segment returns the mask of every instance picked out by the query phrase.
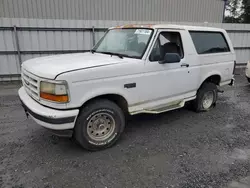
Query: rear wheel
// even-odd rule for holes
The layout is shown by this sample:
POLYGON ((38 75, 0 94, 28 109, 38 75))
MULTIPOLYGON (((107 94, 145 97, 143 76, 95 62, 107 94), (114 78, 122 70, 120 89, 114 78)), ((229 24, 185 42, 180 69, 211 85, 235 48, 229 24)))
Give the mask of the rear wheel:
POLYGON ((113 102, 105 99, 99 99, 101 100, 96 100, 86 105, 82 110, 76 122, 74 133, 75 138, 80 145, 84 148, 92 151, 104 149, 113 145, 114 145, 119 138, 124 129, 125 125, 125 120, 123 112, 120 107, 113 102))
POLYGON ((197 97, 196 98, 193 102, 193 107, 196 112, 201 112, 208 111, 214 107, 216 103, 218 95, 217 87, 214 83, 206 82, 205 82, 198 91, 197 93, 197 97))

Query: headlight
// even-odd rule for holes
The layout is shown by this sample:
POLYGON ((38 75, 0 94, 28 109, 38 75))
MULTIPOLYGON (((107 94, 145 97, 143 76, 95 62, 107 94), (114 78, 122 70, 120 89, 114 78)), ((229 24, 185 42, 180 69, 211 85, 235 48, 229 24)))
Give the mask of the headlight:
POLYGON ((47 100, 58 102, 65 103, 69 101, 69 98, 67 90, 67 83, 65 82, 51 82, 41 81, 40 86, 40 97, 47 100))

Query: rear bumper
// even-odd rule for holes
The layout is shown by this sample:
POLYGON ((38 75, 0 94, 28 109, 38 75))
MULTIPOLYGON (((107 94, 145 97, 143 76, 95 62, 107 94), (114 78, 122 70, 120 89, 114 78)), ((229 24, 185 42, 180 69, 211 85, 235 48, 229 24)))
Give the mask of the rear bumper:
POLYGON ((233 77, 232 79, 222 82, 221 82, 219 86, 223 86, 228 85, 233 86, 235 82, 235 78, 233 77))
POLYGON ((250 78, 250 60, 247 64, 245 71, 245 74, 248 79, 250 78))
POLYGON ((74 127, 76 118, 79 112, 79 110, 78 109, 74 110, 57 110, 46 107, 38 103, 34 100, 28 95, 23 87, 21 88, 20 88, 18 92, 21 102, 26 114, 30 115, 38 124, 46 128, 54 130, 62 130, 73 129, 74 127))
POLYGON ((250 70, 248 69, 246 69, 245 73, 247 74, 245 74, 247 78, 250 78, 250 70))

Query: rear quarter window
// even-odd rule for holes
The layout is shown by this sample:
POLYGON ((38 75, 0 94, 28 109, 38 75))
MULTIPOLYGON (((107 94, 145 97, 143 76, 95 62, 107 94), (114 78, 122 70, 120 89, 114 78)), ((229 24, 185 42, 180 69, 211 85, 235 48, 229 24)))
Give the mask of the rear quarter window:
POLYGON ((219 32, 212 32, 194 31, 189 31, 194 44, 197 52, 199 54, 221 53, 230 52, 230 50, 227 42, 225 38, 223 33, 219 32))

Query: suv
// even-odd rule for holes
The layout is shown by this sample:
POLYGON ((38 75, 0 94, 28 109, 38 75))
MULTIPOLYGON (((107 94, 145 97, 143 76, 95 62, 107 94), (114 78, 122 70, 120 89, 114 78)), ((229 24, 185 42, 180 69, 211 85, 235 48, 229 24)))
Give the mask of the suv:
POLYGON ((26 114, 31 116, 38 124, 49 129, 58 131, 62 134, 66 133, 74 137, 81 146, 89 150, 99 150, 112 146, 119 138, 124 129, 126 113, 132 115, 143 113, 156 114, 183 107, 189 100, 193 108, 197 112, 207 111, 214 107, 217 99, 218 86, 233 84, 233 73, 235 65, 235 53, 231 42, 225 30, 214 28, 177 25, 130 25, 110 28, 90 52, 42 57, 28 60, 23 63, 21 73, 23 86, 18 92, 26 114))

